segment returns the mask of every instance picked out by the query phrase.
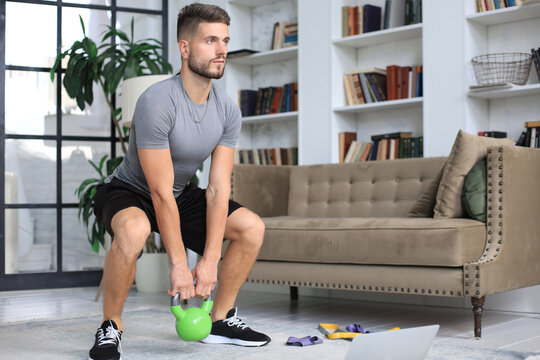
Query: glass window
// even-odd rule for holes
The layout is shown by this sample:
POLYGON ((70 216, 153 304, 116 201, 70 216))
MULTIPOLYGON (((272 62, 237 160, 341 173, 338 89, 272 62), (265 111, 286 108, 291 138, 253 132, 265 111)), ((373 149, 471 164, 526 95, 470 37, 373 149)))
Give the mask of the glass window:
MULTIPOLYGON (((63 4, 69 3, 74 4, 93 5, 96 5, 111 6, 111 1, 109 0, 66 0, 68 1, 63 1, 63 4)), ((66 9, 66 7, 62 8, 65 9, 66 9)))
POLYGON ((56 271, 56 245, 57 241, 56 228, 56 209, 6 209, 5 212, 6 227, 5 231, 6 235, 5 242, 5 268, 6 274, 56 271))
MULTIPOLYGON (((17 140, 7 139, 5 143, 5 171, 14 174, 17 179, 16 199, 12 195, 6 196, 6 203, 17 203, 21 204, 30 203, 56 203, 56 142, 52 141, 36 140, 17 140), (12 202, 7 201, 8 197, 12 202)), ((8 195, 8 189, 6 189, 6 195, 8 195)))
POLYGON ((5 74, 6 89, 9 89, 5 93, 5 133, 10 134, 45 135, 52 135, 56 134, 56 79, 52 83, 48 73, 7 70, 5 74))
POLYGON ((69 98, 66 89, 62 86, 62 135, 85 136, 110 136, 110 125, 111 113, 103 90, 101 86, 97 84, 93 84, 93 101, 92 105, 85 104, 85 109, 83 112, 77 105, 76 100, 69 98))
MULTIPOLYGON (((63 251, 63 271, 99 270, 103 268, 104 260, 106 253, 101 246, 98 254, 92 251, 91 245, 87 239, 87 230, 78 217, 78 209, 63 209, 62 213, 63 229, 62 233, 63 243, 62 247, 63 251)), ((110 244, 110 237, 106 235, 108 244, 110 244)), ((93 216, 89 223, 93 223, 93 216)))
POLYGON ((142 9, 155 10, 161 10, 162 8, 162 1, 158 0, 117 0, 117 6, 122 7, 138 8, 142 9))
MULTIPOLYGON (((107 30, 106 26, 111 24, 111 11, 64 7, 62 10, 62 51, 65 51, 72 46, 73 42, 83 39, 83 33, 79 18, 80 15, 83 20, 85 28, 86 36, 93 40, 98 47, 102 43, 101 40, 103 36, 103 32, 107 30)), ((65 60, 64 68, 68 58, 67 57, 63 59, 65 60)))
MULTIPOLYGON (((98 165, 101 158, 105 155, 109 155, 108 159, 110 159, 110 142, 85 142, 81 141, 77 142, 69 141, 64 141, 62 148, 62 199, 64 203, 78 203, 78 200, 74 192, 84 180, 91 178, 99 178, 99 175, 93 167, 88 162, 90 159, 94 164, 98 165)), ((106 169, 104 164, 103 174, 106 174, 106 169)))
POLYGON ((56 54, 57 10, 56 6, 6 2, 6 54, 6 65, 13 65, 39 67, 51 67, 54 63, 56 54))
POLYGON ((152 38, 162 42, 162 33, 161 16, 136 13, 119 12, 117 16, 117 28, 126 33, 131 38, 131 20, 134 19, 134 41, 148 38, 152 38))

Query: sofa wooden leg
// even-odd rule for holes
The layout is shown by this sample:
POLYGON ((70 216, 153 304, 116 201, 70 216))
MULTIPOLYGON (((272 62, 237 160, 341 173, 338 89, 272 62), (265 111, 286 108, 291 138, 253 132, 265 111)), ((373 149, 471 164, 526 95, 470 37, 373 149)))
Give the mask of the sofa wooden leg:
POLYGON ((298 300, 298 287, 296 286, 290 286, 290 299, 293 300, 298 300))
POLYGON ((477 297, 472 297, 471 300, 473 306, 474 322, 474 333, 476 338, 479 339, 481 338, 481 334, 482 330, 481 325, 482 320, 483 308, 485 301, 485 296, 483 296, 479 298, 477 297))

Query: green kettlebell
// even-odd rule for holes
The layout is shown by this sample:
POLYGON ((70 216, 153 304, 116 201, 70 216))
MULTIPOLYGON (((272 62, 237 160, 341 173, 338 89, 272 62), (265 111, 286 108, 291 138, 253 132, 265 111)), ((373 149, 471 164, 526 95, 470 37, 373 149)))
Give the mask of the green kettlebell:
POLYGON ((174 297, 171 298, 171 310, 176 319, 176 332, 180 338, 186 341, 198 341, 207 337, 210 333, 212 326, 210 314, 213 304, 211 297, 204 301, 201 308, 191 307, 193 308, 182 309, 179 298, 178 292, 174 297))

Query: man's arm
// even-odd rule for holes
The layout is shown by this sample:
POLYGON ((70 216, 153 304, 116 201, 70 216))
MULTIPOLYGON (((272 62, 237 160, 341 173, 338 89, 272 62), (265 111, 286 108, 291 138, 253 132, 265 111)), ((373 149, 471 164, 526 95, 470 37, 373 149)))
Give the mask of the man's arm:
POLYGON ((183 300, 194 296, 193 278, 188 266, 184 247, 181 236, 180 225, 180 221, 177 204, 173 194, 174 172, 170 150, 168 149, 138 149, 138 154, 143 171, 150 190, 152 200, 156 214, 156 218, 160 233, 171 262, 171 268, 170 272, 172 287, 169 291, 169 296, 173 296, 178 292, 183 300))
POLYGON ((193 274, 197 281, 196 295, 203 297, 207 297, 213 289, 217 281, 217 265, 220 259, 228 212, 228 204, 230 196, 230 182, 234 161, 234 149, 229 147, 218 145, 212 153, 212 159, 209 177, 209 183, 206 191, 207 209, 206 222, 207 220, 207 230, 206 243, 203 257, 194 269, 193 274))

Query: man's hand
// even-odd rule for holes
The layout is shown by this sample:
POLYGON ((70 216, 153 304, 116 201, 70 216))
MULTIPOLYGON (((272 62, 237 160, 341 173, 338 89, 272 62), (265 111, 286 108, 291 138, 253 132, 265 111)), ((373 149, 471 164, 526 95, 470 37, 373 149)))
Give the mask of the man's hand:
POLYGON ((213 290, 216 284, 217 280, 217 263, 212 262, 207 260, 203 257, 195 266, 192 271, 193 278, 196 279, 195 296, 205 300, 210 294, 213 290))
POLYGON ((186 300, 192 298, 195 294, 194 283, 192 274, 186 263, 181 265, 171 265, 170 270, 170 275, 172 287, 173 288, 168 290, 168 294, 172 297, 179 293, 181 300, 186 300))

